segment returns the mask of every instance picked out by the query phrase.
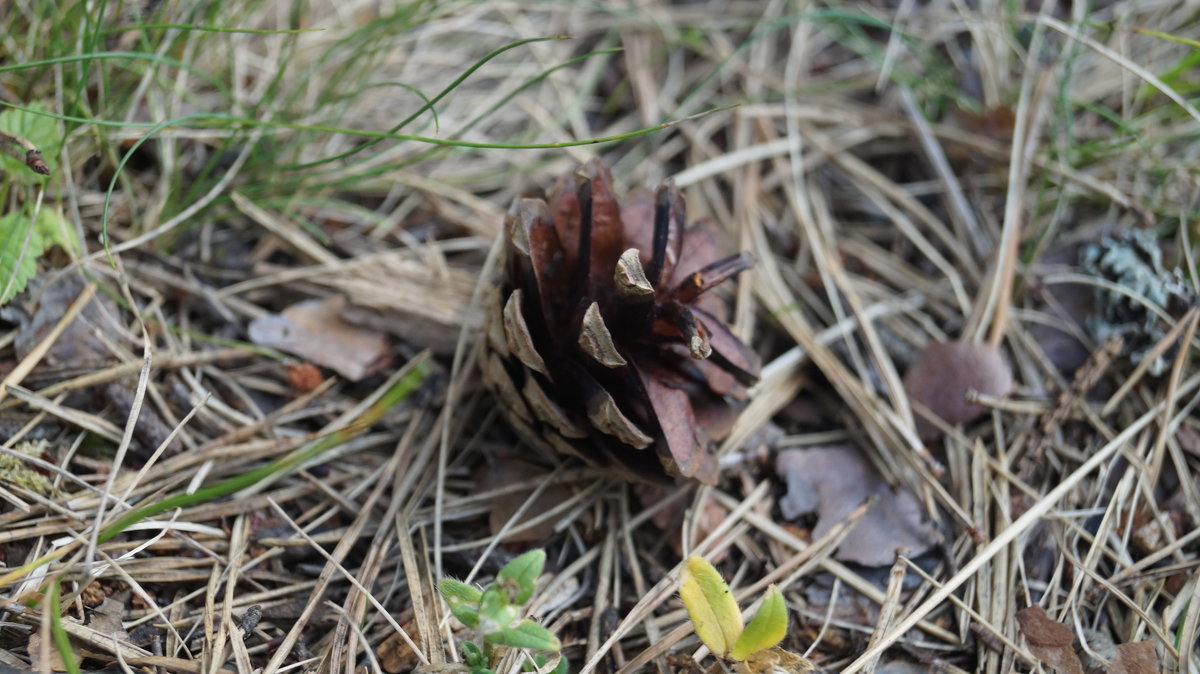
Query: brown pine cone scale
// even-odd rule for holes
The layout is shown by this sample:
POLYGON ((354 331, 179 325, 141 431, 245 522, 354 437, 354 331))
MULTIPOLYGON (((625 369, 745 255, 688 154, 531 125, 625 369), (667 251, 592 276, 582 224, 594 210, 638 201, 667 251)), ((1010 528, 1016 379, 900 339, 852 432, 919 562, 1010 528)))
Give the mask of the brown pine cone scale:
POLYGON ((506 219, 502 269, 489 308, 487 349, 481 370, 508 421, 527 439, 541 447, 579 457, 590 464, 615 467, 634 479, 658 480, 676 474, 714 484, 718 470, 716 443, 727 433, 759 371, 759 358, 727 328, 725 302, 707 291, 752 266, 746 254, 718 257, 715 233, 702 225, 686 226, 683 196, 669 181, 653 193, 635 190, 622 206, 615 198, 610 171, 597 159, 560 180, 546 199, 524 198, 513 204, 506 219))

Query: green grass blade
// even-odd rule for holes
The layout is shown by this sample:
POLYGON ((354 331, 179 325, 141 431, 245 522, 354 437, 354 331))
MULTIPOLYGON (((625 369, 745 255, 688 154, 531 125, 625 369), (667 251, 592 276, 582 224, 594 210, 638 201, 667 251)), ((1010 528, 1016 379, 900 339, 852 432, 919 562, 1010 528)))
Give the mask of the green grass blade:
POLYGON ((51 635, 68 674, 80 674, 80 668, 75 659, 75 655, 62 621, 60 601, 60 581, 56 578, 49 583, 48 595, 45 600, 44 610, 50 611, 51 635))
MULTIPOLYGON (((391 134, 397 132, 429 110, 433 110, 435 105, 442 100, 485 64, 500 55, 515 48, 531 43, 568 39, 568 36, 545 36, 520 40, 506 44, 486 54, 466 69, 446 87, 422 106, 392 127, 387 133, 391 134)), ((283 170, 299 170, 317 166, 347 158, 369 148, 385 139, 385 137, 379 137, 340 154, 306 163, 282 166, 283 170)))
POLYGON ((411 371, 401 378, 373 405, 360 417, 346 427, 310 443, 287 455, 258 468, 210 486, 200 488, 192 493, 177 494, 162 500, 133 509, 103 529, 98 536, 98 542, 103 543, 124 531, 134 524, 172 509, 190 507, 223 497, 250 486, 272 475, 288 472, 328 450, 346 442, 378 422, 388 410, 411 395, 430 373, 423 361, 412 365, 411 371))
POLYGON ((138 30, 159 30, 172 29, 176 30, 219 33, 276 35, 281 34, 295 34, 317 32, 323 32, 324 28, 296 29, 242 29, 217 26, 209 26, 188 24, 156 23, 136 24, 111 28, 98 32, 99 36, 104 36, 138 30))

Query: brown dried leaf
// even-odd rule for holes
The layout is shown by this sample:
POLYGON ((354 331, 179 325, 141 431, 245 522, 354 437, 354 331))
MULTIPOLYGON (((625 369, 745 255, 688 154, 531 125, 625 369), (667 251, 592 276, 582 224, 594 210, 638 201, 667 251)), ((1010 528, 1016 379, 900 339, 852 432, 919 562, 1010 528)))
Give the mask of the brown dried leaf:
POLYGON ((352 381, 357 381, 381 370, 390 363, 388 340, 383 334, 350 324, 341 317, 347 305, 345 298, 339 296, 323 300, 307 300, 290 306, 281 314, 272 314, 253 320, 248 329, 249 337, 254 343, 282 350, 331 369, 352 381))
MULTIPOLYGON (((111 358, 113 354, 99 335, 109 339, 123 339, 127 334, 120 322, 121 313, 114 301, 102 292, 98 291, 53 343, 42 359, 47 365, 76 367, 81 364, 111 358)), ((62 275, 48 275, 44 282, 37 278, 31 282, 28 289, 12 303, 17 305, 24 298, 36 303, 30 315, 17 315, 13 317, 21 326, 13 341, 17 358, 24 358, 50 333, 88 283, 80 272, 62 275)), ((17 308, 6 308, 5 312, 20 313, 17 308)))
POLYGON ((467 311, 478 279, 477 274, 470 270, 444 265, 433 267, 425 261, 413 259, 411 251, 390 251, 386 253, 361 256, 328 274, 316 274, 307 280, 332 289, 346 297, 347 305, 341 312, 343 318, 353 324, 389 333, 420 348, 431 348, 440 353, 452 353, 464 323, 472 327, 477 326, 480 316, 470 316, 467 311))
MULTIPOLYGON (((50 635, 39 631, 30 636, 27 648, 31 664, 30 669, 34 672, 48 671, 59 672, 68 671, 60 652, 50 635), (43 653, 48 646, 48 661, 43 657, 43 653)), ((82 656, 76 643, 72 640, 72 655, 77 668, 82 661, 82 656)), ((64 621, 72 619, 64 617, 64 621)))
MULTIPOLYGON (((399 633, 393 632, 378 647, 376 654, 381 669, 388 674, 398 674, 412 670, 420 663, 420 659, 407 642, 399 633)), ((406 633, 414 644, 420 645, 420 634, 415 620, 411 620, 403 626, 406 633)))
MULTIPOLYGON (((523 482, 532 482, 546 477, 546 470, 511 457, 502 457, 476 472, 475 491, 481 493, 499 489, 523 482)), ((523 506, 533 489, 505 494, 492 501, 489 516, 489 527, 492 535, 497 535, 515 512, 523 506)), ((570 498, 571 490, 563 485, 550 485, 525 510, 524 519, 528 519, 539 513, 545 512, 570 498)), ((507 535, 503 540, 507 543, 543 542, 555 534, 556 519, 549 519, 533 527, 507 535)), ((580 513, 579 520, 585 529, 591 526, 591 512, 580 513)))
MULTIPOLYGON (((106 599, 96 608, 88 624, 91 628, 102 634, 112 637, 121 642, 129 641, 129 636, 123 627, 122 620, 126 613, 124 599, 110 597, 106 599)), ((122 592, 126 599, 130 592, 122 592)))
POLYGON ((1146 641, 1121 644, 1116 646, 1116 655, 1108 674, 1158 674, 1160 670, 1157 656, 1153 641, 1146 641))
POLYGON ((936 528, 928 521, 918 500, 907 489, 891 487, 857 448, 849 444, 780 452, 776 460, 776 471, 787 483, 787 494, 779 502, 783 516, 789 520, 816 510, 819 519, 812 538, 819 538, 844 519, 867 498, 876 498, 869 510, 848 533, 834 555, 837 559, 869 566, 887 566, 893 563, 896 549, 908 548, 910 556, 917 556, 930 549, 938 539, 936 528))
POLYGON ((1072 646, 1074 634, 1071 628, 1050 618, 1041 606, 1031 606, 1015 613, 1018 623, 1032 653, 1043 663, 1057 671, 1066 674, 1083 674, 1083 667, 1072 646))
MULTIPOLYGON (((640 483, 635 488, 635 493, 643 510, 653 510, 654 514, 650 521, 670 540, 671 549, 681 558, 686 556, 682 546, 684 540, 679 534, 685 515, 691 510, 692 498, 679 494, 683 489, 688 491, 689 487, 676 484, 662 484, 640 483)), ((704 540, 724 522, 729 513, 727 509, 712 499, 703 499, 702 509, 694 514, 695 540, 704 540)), ((726 558, 730 548, 724 548, 706 557, 712 564, 718 564, 726 558)))
MULTIPOLYGON (((1011 392, 1013 383, 1012 371, 1000 350, 990 345, 952 341, 948 342, 931 342, 905 375, 904 382, 905 388, 911 398, 920 403, 951 425, 966 424, 976 419, 985 412, 985 408, 967 402, 965 396, 971 390, 993 396, 1002 396, 1011 392)), ((924 440, 936 439, 940 434, 936 427, 918 416, 916 420, 917 432, 924 440)))

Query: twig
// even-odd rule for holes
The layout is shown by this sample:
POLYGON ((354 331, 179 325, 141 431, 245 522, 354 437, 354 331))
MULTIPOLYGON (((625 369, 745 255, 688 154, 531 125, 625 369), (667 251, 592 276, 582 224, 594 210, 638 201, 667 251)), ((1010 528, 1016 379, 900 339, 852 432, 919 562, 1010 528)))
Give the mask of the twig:
POLYGON ((0 151, 24 162, 27 167, 34 172, 41 175, 49 175, 50 171, 40 152, 32 142, 21 136, 0 130, 0 151), (23 150, 24 154, 19 153, 23 150))

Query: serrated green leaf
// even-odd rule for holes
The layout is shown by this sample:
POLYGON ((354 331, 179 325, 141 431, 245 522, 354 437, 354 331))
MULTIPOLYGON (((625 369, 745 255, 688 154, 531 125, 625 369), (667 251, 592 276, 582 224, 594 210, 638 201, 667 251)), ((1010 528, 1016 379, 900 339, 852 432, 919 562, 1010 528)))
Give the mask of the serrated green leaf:
POLYGON ((537 578, 541 575, 545 559, 545 550, 537 549, 526 552, 512 560, 501 569, 497 576, 497 582, 508 592, 511 602, 517 605, 521 605, 529 601, 535 591, 537 578))
POLYGON ((734 660, 739 661, 747 659, 751 654, 776 646, 785 636, 787 629, 787 610, 785 601, 777 588, 773 584, 768 590, 758 610, 734 644, 731 655, 734 660))
POLYGON ((516 626, 512 628, 496 631, 486 635, 485 640, 490 643, 519 648, 526 648, 544 651, 558 651, 561 647, 559 640, 547 629, 529 619, 525 619, 516 626))
POLYGON ((36 260, 41 256, 43 249, 42 239, 37 227, 33 227, 28 217, 23 213, 17 212, 0 217, 0 305, 6 304, 18 293, 24 289, 29 280, 35 276, 37 271, 36 260))
POLYGON ((711 564, 697 556, 691 556, 685 562, 681 579, 680 594, 696 634, 716 657, 726 658, 742 631, 741 614, 735 599, 724 580, 711 564))
MULTIPOLYGON (((0 113, 0 131, 19 136, 31 142, 42 155, 44 160, 51 164, 57 159, 63 143, 63 136, 57 119, 35 113, 51 111, 46 105, 36 102, 27 106, 30 112, 22 109, 8 108, 0 113)), ((23 159, 25 151, 21 150, 21 159, 0 152, 0 170, 7 174, 8 179, 21 184, 40 184, 46 182, 46 176, 35 173, 26 166, 23 159)))

